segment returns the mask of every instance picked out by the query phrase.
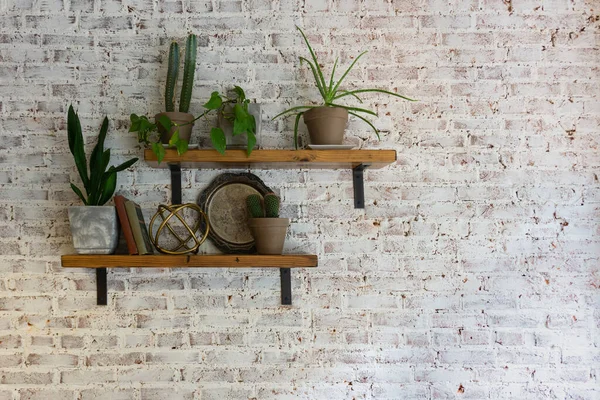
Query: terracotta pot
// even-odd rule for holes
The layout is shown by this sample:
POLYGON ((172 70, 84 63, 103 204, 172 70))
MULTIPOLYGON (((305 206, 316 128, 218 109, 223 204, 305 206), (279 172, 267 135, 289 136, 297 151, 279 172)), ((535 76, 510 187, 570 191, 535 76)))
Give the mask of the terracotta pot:
POLYGON ((348 120, 348 110, 338 107, 329 107, 323 106, 311 109, 303 114, 304 121, 308 129, 311 144, 324 145, 340 145, 343 143, 344 133, 348 120))
POLYGON ((289 223, 289 218, 248 218, 248 225, 255 240, 256 249, 258 254, 269 254, 278 255, 282 254, 287 230, 289 223))
POLYGON ((161 142, 164 144, 168 144, 171 137, 177 128, 179 130, 179 138, 186 140, 189 142, 194 124, 190 123, 194 118, 193 114, 178 112, 163 112, 155 115, 155 121, 157 125, 158 130, 161 135, 161 142), (168 132, 157 122, 161 115, 164 115, 171 119, 172 122, 183 126, 176 127, 172 127, 168 132))
POLYGON ((117 213, 115 206, 74 206, 68 208, 68 214, 73 241, 75 249, 78 254, 112 254, 116 250, 119 234, 117 213))

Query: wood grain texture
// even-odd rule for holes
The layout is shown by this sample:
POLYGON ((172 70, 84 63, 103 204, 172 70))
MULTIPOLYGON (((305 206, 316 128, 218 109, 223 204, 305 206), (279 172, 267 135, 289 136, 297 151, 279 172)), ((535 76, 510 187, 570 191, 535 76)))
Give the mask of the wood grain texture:
POLYGON ((178 163, 185 167, 222 168, 224 167, 235 168, 283 169, 298 168, 332 169, 351 168, 361 164, 368 164, 370 168, 381 168, 396 161, 396 150, 254 150, 249 157, 244 150, 229 150, 223 155, 212 149, 191 149, 182 155, 178 155, 176 149, 167 149, 163 162, 158 166, 156 156, 150 149, 146 149, 144 154, 146 162, 155 167, 167 167, 167 163, 178 163))
POLYGON ((63 268, 113 268, 117 267, 158 268, 180 267, 185 268, 212 268, 216 267, 231 268, 257 268, 270 267, 279 268, 316 267, 318 263, 317 255, 133 255, 63 255, 61 259, 63 268))

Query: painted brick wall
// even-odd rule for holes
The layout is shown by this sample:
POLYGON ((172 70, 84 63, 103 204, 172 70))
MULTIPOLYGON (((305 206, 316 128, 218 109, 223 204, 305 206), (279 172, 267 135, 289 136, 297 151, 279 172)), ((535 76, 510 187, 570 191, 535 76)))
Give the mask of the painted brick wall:
MULTIPOLYGON (((578 0, 180 0, 0 0, 0 399, 170 399, 597 399, 600 395, 599 206, 599 16, 597 2, 578 0), (256 171, 257 175, 283 195, 285 215, 294 219, 286 251, 319 254, 319 269, 293 272, 294 307, 279 307, 278 272, 267 270, 115 270, 109 274, 110 305, 97 308, 93 270, 62 270, 58 255, 73 253, 65 209, 78 202, 67 183, 78 178, 66 143, 65 118, 68 103, 77 104, 90 145, 105 114, 112 120, 108 141, 118 161, 143 153, 128 129, 128 114, 161 112, 168 40, 198 33, 200 47, 193 111, 198 112, 211 91, 239 83, 264 105, 263 147, 292 147, 292 121, 269 121, 279 110, 317 96, 306 71, 298 66, 297 55, 307 55, 293 25, 304 26, 323 61, 330 65, 337 55, 345 66, 362 50, 369 50, 362 64, 349 76, 348 85, 381 87, 419 98, 417 104, 373 96, 364 101, 379 111, 377 126, 384 130, 379 143, 364 125, 351 121, 348 141, 364 148, 395 148, 400 159, 393 167, 366 173, 366 210, 353 210, 350 171, 256 171)), ((119 177, 119 191, 141 203, 148 215, 169 199, 169 175, 142 162, 119 177)), ((219 171, 184 171, 184 201, 192 201, 219 171)), ((193 141, 206 146, 206 125, 196 127, 193 141)))

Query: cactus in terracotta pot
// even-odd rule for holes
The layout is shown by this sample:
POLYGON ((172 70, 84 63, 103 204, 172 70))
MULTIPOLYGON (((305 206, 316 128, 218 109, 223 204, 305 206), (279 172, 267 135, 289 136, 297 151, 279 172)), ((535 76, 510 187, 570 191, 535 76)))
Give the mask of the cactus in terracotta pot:
POLYGON ((249 219, 248 224, 254 238, 258 254, 280 254, 282 253, 289 220, 288 218, 279 218, 280 198, 273 193, 267 193, 264 197, 259 194, 249 195, 246 199, 247 208, 251 216, 249 219))

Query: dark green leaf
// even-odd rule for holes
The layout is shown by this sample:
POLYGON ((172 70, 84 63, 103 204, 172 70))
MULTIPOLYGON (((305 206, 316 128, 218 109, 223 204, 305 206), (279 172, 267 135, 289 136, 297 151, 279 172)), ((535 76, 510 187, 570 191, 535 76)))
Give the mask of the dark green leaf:
POLYGON ((101 191, 102 194, 98 201, 96 205, 100 206, 105 204, 113 195, 116 188, 117 178, 117 174, 114 170, 111 172, 109 172, 107 178, 102 180, 101 191))
POLYGON ((298 128, 300 119, 304 112, 299 112, 296 116, 295 120, 294 131, 294 139, 295 149, 298 150, 298 128))
POLYGON ((290 113, 297 110, 304 109, 306 110, 304 112, 308 110, 309 109, 319 107, 317 106, 296 106, 298 107, 293 107, 282 112, 273 117, 272 120, 273 120, 285 114, 290 113))
POLYGON ((256 137, 253 133, 249 132, 247 132, 247 154, 248 156, 251 154, 254 147, 256 143, 256 137))
POLYGON ((151 148, 155 155, 156 154, 159 165, 162 161, 165 155, 165 149, 161 143, 151 143, 151 148))
POLYGON ((169 131, 170 130, 172 126, 172 122, 170 118, 165 115, 161 115, 158 119, 157 123, 161 125, 165 130, 165 131, 169 131))
POLYGON ((204 104, 204 107, 208 109, 213 110, 217 109, 222 106, 223 101, 221 97, 217 91, 211 93, 211 97, 208 102, 204 104))
POLYGON ((79 119, 72 106, 70 106, 68 112, 68 118, 67 125, 69 146, 72 154, 73 154, 75 163, 79 174, 87 194, 89 195, 89 180, 87 168, 87 162, 84 149, 83 136, 79 119))
POLYGON ((87 202, 85 198, 82 193, 78 187, 71 183, 70 185, 73 191, 77 194, 79 198, 83 201, 84 205, 87 205, 87 202))
POLYGON ((213 146, 220 154, 224 154, 225 153, 226 145, 226 140, 225 135, 222 129, 220 128, 213 127, 210 132, 210 136, 213 146))
POLYGON ((242 118, 238 118, 234 119, 233 124, 232 136, 236 136, 244 133, 248 131, 247 130, 249 122, 249 120, 246 116, 242 118))
POLYGON ((347 75, 352 69, 356 63, 363 55, 367 53, 367 51, 363 52, 357 56, 351 64, 338 81, 335 85, 332 91, 331 90, 332 98, 328 101, 332 101, 340 85, 347 75))
POLYGON ((179 156, 180 155, 181 155, 188 151, 188 141, 184 139, 181 139, 177 141, 175 145, 179 156))
POLYGON ((116 167, 113 167, 115 172, 119 172, 124 170, 128 168, 134 164, 138 161, 138 158, 134 158, 132 159, 127 161, 123 163, 116 167))
POLYGON ((380 139, 379 132, 376 128, 370 121, 363 117, 353 112, 349 111, 349 114, 354 116, 362 120, 368 124, 373 130, 376 134, 378 139, 380 139))
POLYGON ((245 100, 246 98, 244 90, 240 87, 239 86, 235 86, 233 90, 236 94, 240 102, 246 101, 245 100))

